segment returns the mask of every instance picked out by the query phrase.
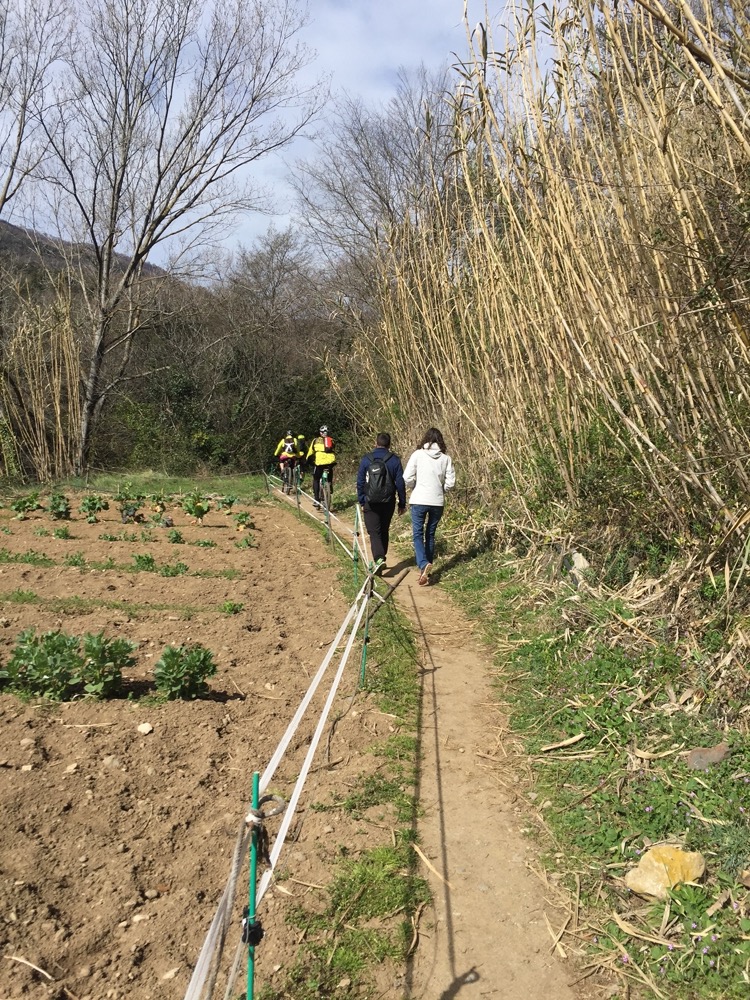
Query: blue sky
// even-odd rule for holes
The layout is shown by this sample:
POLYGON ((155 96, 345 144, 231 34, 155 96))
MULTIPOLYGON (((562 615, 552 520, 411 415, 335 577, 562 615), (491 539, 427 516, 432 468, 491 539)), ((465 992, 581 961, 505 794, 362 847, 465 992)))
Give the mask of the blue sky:
MULTIPOLYGON (((330 75, 332 94, 343 92, 362 97, 367 103, 375 105, 387 102, 395 92, 397 72, 401 66, 411 70, 423 62, 429 69, 451 64, 466 53, 466 34, 463 22, 463 0, 310 0, 309 22, 301 37, 318 55, 305 74, 304 80, 313 80, 322 75, 330 75)), ((278 215, 253 214, 241 223, 229 243, 250 244, 255 236, 266 231, 270 223, 281 229, 289 223, 293 196, 284 179, 295 160, 314 156, 314 143, 301 139, 278 156, 269 157, 257 164, 252 176, 274 194, 278 215)), ((484 18, 484 3, 469 1, 469 20, 472 25, 484 18)))

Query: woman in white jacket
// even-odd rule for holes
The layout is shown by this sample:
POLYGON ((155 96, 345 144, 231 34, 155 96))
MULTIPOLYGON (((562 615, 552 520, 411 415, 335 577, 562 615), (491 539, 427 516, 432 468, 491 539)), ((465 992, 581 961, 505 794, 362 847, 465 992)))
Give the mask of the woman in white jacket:
POLYGON ((405 486, 412 488, 410 503, 413 533, 413 541, 417 565, 420 571, 419 585, 427 585, 434 558, 434 545, 437 525, 443 513, 445 500, 445 491, 455 486, 455 473, 452 460, 448 454, 442 434, 437 428, 430 428, 408 460, 404 473, 405 486))

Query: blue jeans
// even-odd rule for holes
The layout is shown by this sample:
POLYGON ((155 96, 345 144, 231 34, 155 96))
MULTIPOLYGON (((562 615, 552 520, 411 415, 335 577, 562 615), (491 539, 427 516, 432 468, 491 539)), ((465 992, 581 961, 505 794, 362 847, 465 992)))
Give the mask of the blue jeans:
POLYGON ((444 507, 425 505, 411 504, 411 514, 413 534, 413 541, 417 565, 421 572, 427 564, 434 563, 434 549, 436 529, 443 513, 444 507))

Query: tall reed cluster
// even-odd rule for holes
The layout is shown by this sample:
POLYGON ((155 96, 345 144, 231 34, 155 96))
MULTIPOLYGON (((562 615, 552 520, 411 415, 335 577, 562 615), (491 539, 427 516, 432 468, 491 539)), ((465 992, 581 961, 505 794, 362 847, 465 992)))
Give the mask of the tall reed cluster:
POLYGON ((482 25, 469 34, 472 56, 460 70, 460 85, 453 96, 455 149, 430 191, 417 193, 409 217, 391 229, 378 248, 379 322, 363 332, 360 349, 335 376, 344 391, 349 377, 363 379, 369 390, 352 406, 379 410, 357 415, 368 423, 387 419, 405 434, 432 423, 442 426, 485 502, 507 520, 543 531, 574 509, 668 535, 732 527, 748 502, 750 447, 748 296, 750 288, 750 36, 747 6, 741 3, 594 3, 584 0, 574 5, 512 10, 494 39, 482 25))
POLYGON ((3 348, 3 369, 0 377, 0 474, 14 478, 27 473, 42 481, 52 481, 69 475, 73 465, 81 418, 79 390, 80 380, 79 349, 71 313, 71 304, 66 292, 57 291, 42 304, 32 304, 21 290, 6 288, 4 324, 7 330, 3 348))

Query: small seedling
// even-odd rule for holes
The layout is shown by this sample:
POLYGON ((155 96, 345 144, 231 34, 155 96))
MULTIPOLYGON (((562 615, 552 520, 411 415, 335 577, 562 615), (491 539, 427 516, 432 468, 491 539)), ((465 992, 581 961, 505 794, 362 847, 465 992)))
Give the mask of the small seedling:
POLYGON ((217 543, 211 540, 199 540, 192 543, 191 544, 197 547, 208 548, 212 548, 216 547, 217 543))
POLYGON ((86 560, 82 551, 78 551, 65 557, 63 561, 64 565, 72 567, 77 567, 82 568, 86 566, 86 560))
POLYGON ((194 518, 197 524, 202 524, 204 518, 211 509, 211 503, 197 491, 193 491, 184 497, 181 504, 186 513, 190 516, 194 518))
POLYGON ((238 540, 234 543, 236 548, 243 550, 244 549, 248 549, 256 547, 256 543, 254 537, 251 535, 247 535, 242 538, 238 540))
POLYGON ((69 520, 71 513, 71 507, 68 499, 64 494, 56 493, 50 496, 48 503, 48 510, 54 520, 69 520))
POLYGON ((230 516, 232 506, 238 501, 238 497, 230 495, 217 499, 216 504, 217 510, 224 512, 226 516, 230 516))
POLYGON ((97 523, 98 519, 97 515, 102 512, 109 509, 109 505, 108 501, 98 495, 91 494, 83 498, 79 507, 79 512, 84 514, 88 523, 97 523))
POLYGON ((70 540, 73 537, 70 532, 69 528, 67 526, 63 526, 53 530, 53 536, 58 539, 70 540))
POLYGON ((161 576, 170 577, 174 577, 187 574, 189 570, 188 566, 182 562, 178 562, 174 564, 166 564, 160 568, 159 572, 161 576))
POLYGON ((33 530, 34 535, 40 537, 49 537, 51 531, 41 526, 33 530))
POLYGON ((255 527, 250 512, 242 512, 234 515, 233 516, 236 526, 236 531, 243 531, 251 529, 255 527))
POLYGON ((29 513, 38 510, 44 510, 43 506, 39 501, 39 492, 35 491, 27 495, 17 498, 10 505, 10 509, 16 513, 16 519, 24 521, 29 513))
POLYGON ((168 531, 167 538, 168 542, 175 544, 184 544, 184 539, 180 531, 175 528, 173 528, 168 531))
POLYGON ((120 487, 115 495, 115 500, 122 519, 123 523, 134 523, 143 518, 139 513, 145 499, 143 495, 134 490, 133 486, 129 483, 125 483, 120 487))
POLYGON ((155 665, 154 674, 157 690, 168 699, 194 699, 208 692, 206 678, 215 675, 216 669, 211 651, 199 644, 166 647, 160 659, 155 665))
POLYGON ((240 613, 244 608, 244 604, 230 601, 225 601, 220 606, 220 611, 225 614, 230 615, 235 615, 240 613))
POLYGON ((161 515, 166 511, 167 505, 173 501, 173 497, 171 495, 167 494, 162 491, 158 491, 157 493, 150 495, 148 499, 152 509, 156 515, 161 515))
POLYGON ((133 557, 134 567, 136 571, 154 572, 156 569, 156 565, 154 557, 149 554, 134 554, 133 557))

